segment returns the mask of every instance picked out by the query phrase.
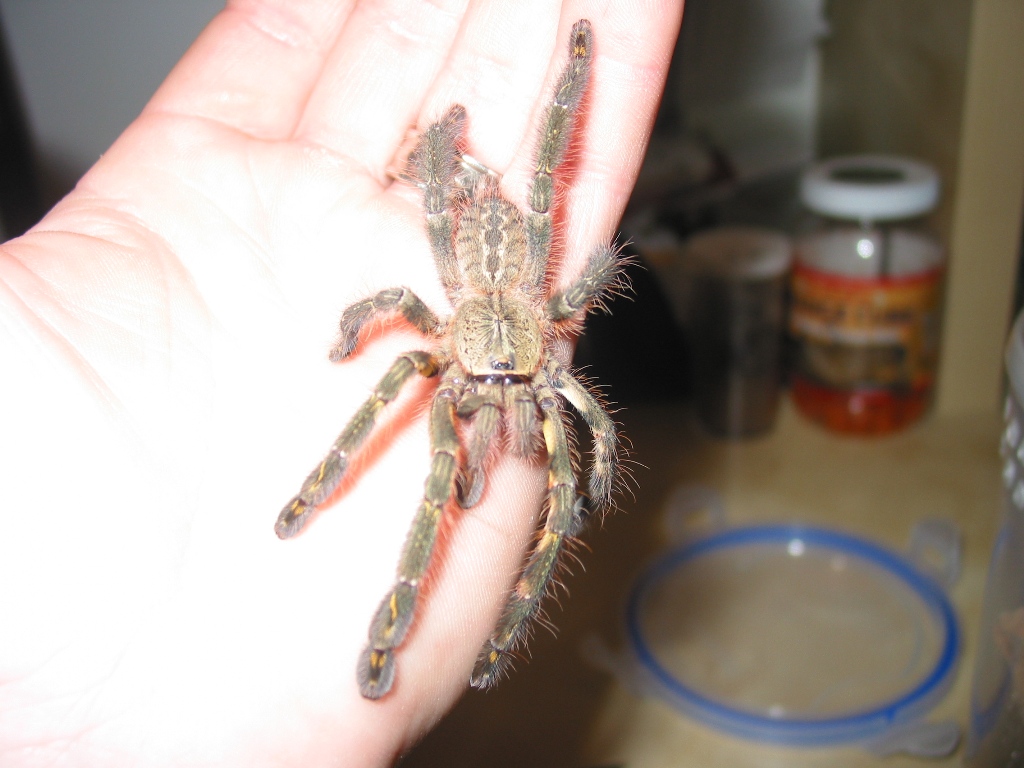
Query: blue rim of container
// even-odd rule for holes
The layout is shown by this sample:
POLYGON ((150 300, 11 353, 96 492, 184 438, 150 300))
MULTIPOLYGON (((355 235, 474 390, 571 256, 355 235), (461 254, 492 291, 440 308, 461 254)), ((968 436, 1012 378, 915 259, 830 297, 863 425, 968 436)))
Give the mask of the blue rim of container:
POLYGON ((880 735, 892 727, 920 718, 936 705, 951 685, 961 644, 961 638, 954 610, 941 586, 914 566, 907 558, 872 542, 838 531, 802 525, 768 525, 728 529, 674 550, 654 563, 637 581, 629 597, 626 614, 627 633, 633 652, 659 693, 691 717, 712 727, 744 738, 797 746, 821 746, 866 740, 880 735), (922 681, 905 692, 870 708, 837 717, 819 719, 772 717, 741 709, 707 696, 677 679, 661 665, 645 639, 641 628, 640 611, 649 590, 670 572, 702 556, 728 548, 770 544, 786 544, 797 538, 808 545, 829 549, 874 565, 910 589, 929 610, 944 638, 936 663, 922 681))

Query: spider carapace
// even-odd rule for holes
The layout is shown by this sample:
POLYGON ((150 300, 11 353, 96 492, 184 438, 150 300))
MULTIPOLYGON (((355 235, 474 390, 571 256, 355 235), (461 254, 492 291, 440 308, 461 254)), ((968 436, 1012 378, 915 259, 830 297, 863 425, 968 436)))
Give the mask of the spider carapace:
POLYGON ((410 630, 445 508, 452 503, 469 508, 484 494, 486 462, 498 440, 519 456, 529 457, 545 450, 549 467, 544 527, 471 674, 471 685, 486 688, 500 677, 524 638, 556 571, 559 555, 579 527, 581 514, 562 398, 580 413, 593 435, 593 455, 587 490, 593 507, 608 507, 618 474, 619 445, 613 421, 596 397, 561 364, 553 348, 557 341, 577 330, 587 311, 621 283, 618 251, 605 245, 592 252, 582 272, 568 288, 551 293, 548 274, 552 237, 553 174, 564 161, 591 70, 593 37, 590 23, 582 19, 572 27, 568 61, 558 80, 541 127, 526 209, 522 210, 503 196, 496 177, 464 155, 466 110, 457 104, 422 134, 410 156, 404 177, 422 189, 428 236, 439 276, 455 311, 451 317, 439 317, 406 287, 386 289, 345 309, 331 360, 343 360, 354 351, 362 325, 383 313, 399 313, 433 342, 427 351, 410 351, 397 359, 278 518, 275 530, 282 539, 294 536, 337 487, 353 454, 373 429, 377 415, 415 374, 438 379, 429 412, 431 463, 423 497, 402 552, 394 585, 371 620, 368 643, 359 661, 357 676, 362 695, 373 700, 387 694, 395 680, 395 653, 410 630))

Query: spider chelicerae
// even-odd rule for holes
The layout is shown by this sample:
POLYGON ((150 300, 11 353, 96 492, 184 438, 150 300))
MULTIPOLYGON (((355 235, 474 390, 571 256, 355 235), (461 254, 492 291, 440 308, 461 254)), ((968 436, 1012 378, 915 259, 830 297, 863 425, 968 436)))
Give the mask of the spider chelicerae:
POLYGON ((360 659, 357 674, 361 695, 374 700, 389 692, 395 677, 395 654, 409 631, 445 509, 452 502, 468 508, 480 500, 485 488, 485 464, 503 431, 510 451, 527 458, 545 448, 549 467, 546 514, 543 529, 500 616, 497 627, 479 655, 469 682, 478 688, 492 685, 507 668, 556 572, 559 556, 580 526, 582 515, 562 398, 577 410, 593 434, 593 457, 587 486, 592 508, 608 507, 618 473, 618 440, 614 423, 599 401, 558 359, 554 343, 578 330, 587 311, 622 285, 618 251, 605 245, 594 252, 574 284, 551 294, 548 273, 552 239, 553 172, 565 161, 574 123, 590 76, 593 37, 590 22, 581 19, 571 29, 568 60, 544 115, 526 213, 503 196, 496 177, 462 154, 467 111, 457 104, 422 134, 410 156, 405 176, 422 189, 428 236, 441 281, 455 311, 451 317, 440 317, 406 287, 389 288, 344 310, 338 340, 329 357, 337 362, 354 352, 361 327, 379 315, 397 312, 434 342, 428 351, 409 351, 396 360, 279 517, 274 530, 281 539, 295 535, 338 486, 351 458, 371 432, 379 413, 415 374, 440 378, 429 409, 431 463, 423 497, 400 558, 396 580, 372 619, 367 646, 360 659))

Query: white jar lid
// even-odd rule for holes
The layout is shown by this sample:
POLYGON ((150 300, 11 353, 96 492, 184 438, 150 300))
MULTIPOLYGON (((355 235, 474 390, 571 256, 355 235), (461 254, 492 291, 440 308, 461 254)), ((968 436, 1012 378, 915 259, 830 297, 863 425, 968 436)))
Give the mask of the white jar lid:
POLYGON ((909 218, 926 213, 937 204, 940 184, 937 172, 929 165, 901 157, 881 155, 857 155, 837 158, 813 165, 801 177, 800 194, 802 202, 814 212, 832 217, 861 221, 879 221, 909 218))

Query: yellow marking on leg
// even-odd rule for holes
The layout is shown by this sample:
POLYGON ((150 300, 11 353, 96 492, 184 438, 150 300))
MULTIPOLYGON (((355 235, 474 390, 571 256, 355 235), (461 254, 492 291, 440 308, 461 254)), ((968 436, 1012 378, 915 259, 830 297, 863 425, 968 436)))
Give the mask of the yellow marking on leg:
POLYGON ((556 428, 553 422, 553 419, 545 419, 543 426, 543 433, 547 449, 549 453, 554 450, 556 443, 556 428))
POLYGON ((535 551, 538 552, 545 550, 554 544, 558 544, 562 538, 560 534, 552 532, 545 532, 538 544, 535 551))
POLYGON ((295 498, 287 509, 286 513, 282 515, 282 521, 289 523, 293 522, 307 512, 309 508, 309 506, 299 498, 295 498))
POLYGON ((397 618, 398 614, 397 598, 396 592, 393 591, 390 598, 389 605, 390 610, 391 614, 391 622, 394 623, 397 618))
POLYGON ((318 468, 318 474, 316 480, 310 484, 309 489, 312 490, 319 487, 322 483, 325 476, 325 472, 327 461, 321 462, 318 468))

